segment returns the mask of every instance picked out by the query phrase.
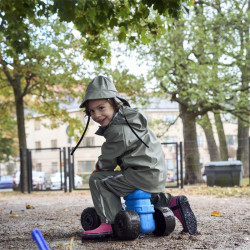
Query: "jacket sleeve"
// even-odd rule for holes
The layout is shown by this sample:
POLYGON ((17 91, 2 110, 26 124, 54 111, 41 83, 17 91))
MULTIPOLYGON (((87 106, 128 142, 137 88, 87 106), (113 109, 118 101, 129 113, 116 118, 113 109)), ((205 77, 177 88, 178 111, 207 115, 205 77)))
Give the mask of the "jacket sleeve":
POLYGON ((123 154, 127 149, 126 148, 126 143, 124 139, 124 127, 121 125, 117 126, 112 126, 112 130, 110 127, 110 132, 108 132, 106 138, 106 142, 104 142, 101 149, 101 153, 102 153, 98 158, 98 165, 100 170, 113 170, 117 167, 118 163, 117 162, 117 158, 123 154))

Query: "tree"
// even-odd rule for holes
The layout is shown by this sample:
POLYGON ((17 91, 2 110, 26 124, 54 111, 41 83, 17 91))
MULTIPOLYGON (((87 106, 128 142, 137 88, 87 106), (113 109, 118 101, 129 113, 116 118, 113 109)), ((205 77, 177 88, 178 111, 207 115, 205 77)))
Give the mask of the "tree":
POLYGON ((228 154, 228 150, 227 145, 226 138, 223 126, 223 121, 222 123, 220 112, 216 111, 215 113, 214 111, 215 124, 216 126, 219 139, 220 151, 221 160, 226 161, 227 161, 229 157, 228 154))
POLYGON ((243 105, 237 100, 241 94, 245 96, 242 100, 246 101, 244 90, 238 82, 238 77, 232 64, 224 63, 223 59, 231 45, 231 36, 228 36, 227 18, 229 10, 223 2, 223 8, 219 8, 218 1, 212 3, 209 1, 197 1, 194 8, 190 13, 189 17, 184 16, 184 19, 171 21, 168 18, 166 22, 172 33, 165 35, 163 34, 160 39, 153 41, 146 51, 144 47, 143 55, 147 54, 150 61, 153 66, 151 73, 151 77, 157 80, 159 84, 158 92, 172 95, 172 101, 177 101, 180 105, 180 113, 183 121, 184 133, 184 153, 188 155, 185 157, 186 173, 185 181, 191 183, 198 182, 200 173, 199 169, 198 152, 196 141, 195 119, 200 116, 204 115, 209 111, 215 112, 220 110, 225 112, 229 112, 244 119, 244 117, 247 113, 243 105), (192 153, 187 149, 193 146, 192 153))
POLYGON ((208 147, 208 149, 210 157, 210 161, 218 161, 220 160, 220 156, 218 150, 214 136, 213 127, 212 129, 212 124, 208 115, 207 113, 200 118, 196 119, 197 123, 203 128, 205 134, 208 147))
MULTIPOLYGON (((214 66, 227 68, 229 72, 225 72, 228 78, 227 91, 231 90, 229 95, 231 100, 230 105, 235 108, 229 112, 233 113, 238 119, 238 140, 237 159, 243 161, 244 172, 247 176, 249 170, 248 166, 249 150, 248 142, 249 132, 249 111, 245 108, 248 106, 249 86, 249 26, 249 1, 229 0, 216 0, 215 2, 203 1, 197 1, 198 3, 203 4, 210 10, 209 14, 212 12, 216 12, 216 21, 212 27, 213 31, 212 35, 215 43, 219 43, 222 45, 220 50, 214 50, 213 55, 217 62, 214 66), (222 51, 221 56, 218 56, 218 51, 222 51)), ((224 160, 228 159, 227 155, 225 141, 221 149, 224 160)), ((222 131, 220 127, 218 131, 222 131)))
MULTIPOLYGON (((191 51, 184 49, 184 42, 188 35, 186 32, 185 20, 183 19, 177 21, 173 21, 171 26, 172 32, 163 36, 161 40, 155 41, 149 48, 147 52, 150 56, 151 61, 155 62, 152 71, 152 75, 160 82, 157 90, 161 93, 165 93, 165 95, 171 95, 171 100, 179 103, 180 110, 180 114, 183 124, 184 146, 184 155, 186 172, 185 181, 187 183, 194 183, 201 182, 199 155, 197 140, 196 125, 196 117, 200 114, 197 103, 199 99, 198 92, 197 94, 198 87, 196 83, 192 81, 190 76, 194 70, 194 65, 188 58, 191 51)), ((168 25, 170 25, 171 20, 168 20, 168 25)))
POLYGON ((154 9, 163 15, 168 13, 173 16, 178 16, 183 2, 182 0, 168 2, 164 1, 150 1, 146 0, 141 2, 133 1, 65 1, 57 0, 46 2, 40 0, 34 1, 30 0, 14 1, 2 0, 0 4, 0 36, 1 40, 0 63, 4 76, 0 89, 11 88, 13 93, 11 102, 15 103, 19 147, 23 149, 24 181, 24 190, 27 191, 26 150, 26 138, 24 109, 41 114, 50 116, 54 122, 52 126, 61 124, 55 121, 60 117, 62 122, 69 122, 72 134, 74 127, 80 127, 80 122, 70 119, 66 111, 60 108, 59 103, 63 102, 67 103, 67 96, 78 98, 80 92, 78 86, 82 91, 86 87, 79 84, 76 75, 80 66, 75 61, 76 56, 83 57, 82 51, 85 51, 84 57, 104 63, 105 58, 110 57, 110 49, 106 36, 110 30, 117 29, 119 41, 129 40, 130 44, 138 42, 137 35, 142 41, 147 39, 146 31, 154 34, 162 22, 151 21, 149 17, 150 12, 154 9), (75 25, 81 32, 83 38, 75 41, 70 28, 63 23, 59 24, 55 16, 51 16, 51 12, 58 13, 62 21, 69 22, 73 21, 75 25), (131 34, 127 36, 129 30, 131 34))
MULTIPOLYGON (((232 27, 233 31, 237 32, 239 36, 237 40, 235 38, 235 47, 238 48, 237 52, 232 55, 235 60, 238 67, 241 73, 240 79, 241 85, 240 87, 242 91, 241 92, 238 99, 238 103, 243 106, 248 107, 249 85, 250 65, 249 67, 250 59, 250 52, 249 45, 250 47, 249 29, 250 19, 249 21, 250 5, 250 1, 244 1, 240 4, 234 0, 233 2, 235 10, 236 10, 234 15, 230 16, 230 21, 228 21, 233 23, 232 27)), ((243 163, 244 172, 244 176, 249 176, 249 147, 248 143, 249 137, 249 114, 242 114, 238 119, 238 140, 237 159, 243 163)))
POLYGON ((71 129, 82 127, 79 120, 70 118, 68 114, 64 109, 60 109, 60 103, 69 103, 68 96, 78 98, 81 92, 85 87, 77 78, 82 62, 78 62, 74 59, 81 54, 83 56, 80 48, 81 40, 75 38, 70 28, 52 17, 43 17, 46 13, 43 1, 36 2, 27 0, 22 3, 18 1, 1 1, 1 28, 0 36, 1 40, 0 55, 0 66, 2 73, 2 78, 0 82, 1 94, 5 99, 7 105, 15 105, 16 118, 19 146, 23 150, 24 182, 24 191, 27 191, 26 151, 27 147, 26 141, 25 120, 24 110, 27 109, 30 113, 42 114, 50 117, 53 122, 51 126, 58 126, 62 123, 69 122, 71 129), (4 93, 11 93, 8 96, 4 93))

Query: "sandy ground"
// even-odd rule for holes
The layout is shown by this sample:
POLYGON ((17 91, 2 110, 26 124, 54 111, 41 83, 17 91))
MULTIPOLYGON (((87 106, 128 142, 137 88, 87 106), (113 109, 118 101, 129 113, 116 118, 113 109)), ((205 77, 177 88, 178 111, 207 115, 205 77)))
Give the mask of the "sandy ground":
POLYGON ((250 249, 250 197, 222 197, 188 194, 188 190, 170 190, 171 194, 184 193, 188 198, 198 221, 198 230, 197 234, 192 236, 186 233, 181 233, 182 229, 181 224, 177 220, 175 230, 171 235, 163 237, 157 237, 152 234, 144 235, 140 235, 138 239, 131 241, 119 241, 115 239, 91 240, 82 242, 81 237, 82 229, 80 221, 80 216, 83 209, 92 205, 92 201, 88 191, 76 191, 72 193, 54 192, 34 192, 29 195, 10 192, 8 193, 0 193, 0 249, 39 249, 30 234, 34 228, 38 228, 43 234, 50 249, 153 249, 237 249, 239 250, 250 249), (220 217, 211 216, 211 213, 216 210, 220 213, 220 217))

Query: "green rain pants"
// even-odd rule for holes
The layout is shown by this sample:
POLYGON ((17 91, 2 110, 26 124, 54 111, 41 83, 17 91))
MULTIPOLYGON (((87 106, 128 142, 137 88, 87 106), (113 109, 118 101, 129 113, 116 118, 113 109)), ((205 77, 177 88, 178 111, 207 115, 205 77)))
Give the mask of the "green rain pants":
POLYGON ((122 210, 122 206, 121 197, 124 197, 136 190, 136 187, 129 185, 121 171, 101 171, 99 172, 93 172, 90 177, 89 182, 90 189, 94 206, 96 211, 100 218, 102 222, 113 224, 115 217, 118 212, 122 210))
MULTIPOLYGON (((101 220, 101 222, 104 222, 112 224, 114 223, 114 219, 118 212, 122 210, 122 206, 121 197, 124 197, 136 190, 137 188, 127 183, 126 179, 122 173, 122 171, 103 171, 97 172, 92 173, 89 180, 89 184, 93 202, 95 209, 101 220)), ((152 194, 151 201, 152 204, 157 207, 166 206, 168 207, 173 196, 168 193, 159 193, 157 194, 152 194)))

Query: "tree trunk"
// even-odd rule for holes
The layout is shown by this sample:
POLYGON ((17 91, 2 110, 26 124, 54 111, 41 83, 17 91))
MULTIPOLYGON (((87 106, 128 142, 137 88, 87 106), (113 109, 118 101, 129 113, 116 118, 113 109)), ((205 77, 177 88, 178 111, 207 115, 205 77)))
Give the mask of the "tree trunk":
POLYGON ((223 125, 220 114, 219 112, 214 112, 215 122, 219 139, 220 151, 221 160, 223 161, 227 161, 228 159, 228 150, 227 145, 226 138, 224 130, 223 125))
POLYGON ((243 171, 244 177, 249 177, 249 141, 249 128, 242 120, 238 119, 238 141, 237 156, 237 160, 239 160, 242 162, 244 173, 243 171))
POLYGON ((202 116, 201 121, 200 119, 199 124, 203 129, 205 134, 208 147, 208 149, 210 157, 210 161, 219 161, 220 159, 220 158, 217 145, 215 140, 211 122, 208 116, 208 114, 204 114, 206 115, 202 116))
MULTIPOLYGON (((242 102, 242 105, 248 107, 249 82, 250 62, 249 64, 250 55, 249 42, 250 44, 249 33, 249 19, 246 18, 246 25, 244 26, 244 30, 242 30, 238 29, 240 37, 241 45, 241 50, 242 52, 246 51, 246 60, 242 61, 243 60, 238 60, 238 65, 241 71, 241 79, 242 89, 246 89, 240 95, 240 100, 238 101, 242 102)), ((248 177, 249 175, 249 117, 250 116, 246 115, 244 117, 247 122, 243 122, 239 117, 238 122, 238 142, 237 155, 237 159, 241 161, 243 165, 244 173, 244 177, 248 177)), ((250 1, 248 1, 248 5, 247 7, 248 13, 250 10, 250 1)))
POLYGON ((200 183, 202 182, 201 171, 201 166, 199 160, 199 154, 197 141, 196 124, 196 116, 192 112, 188 112, 186 107, 180 104, 179 106, 180 108, 180 112, 183 124, 184 145, 184 149, 185 171, 185 181, 184 179, 185 184, 191 184, 200 183))
POLYGON ((18 76, 13 82, 12 85, 14 90, 15 100, 16 110, 17 124, 18 130, 19 146, 22 150, 23 155, 22 156, 23 165, 23 169, 21 169, 23 178, 24 179, 20 181, 19 187, 23 184, 24 189, 24 193, 28 191, 28 183, 27 178, 28 180, 27 171, 27 157, 26 152, 27 148, 26 137, 25 127, 24 110, 24 106, 22 93, 21 88, 21 80, 18 76))

